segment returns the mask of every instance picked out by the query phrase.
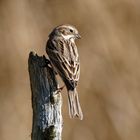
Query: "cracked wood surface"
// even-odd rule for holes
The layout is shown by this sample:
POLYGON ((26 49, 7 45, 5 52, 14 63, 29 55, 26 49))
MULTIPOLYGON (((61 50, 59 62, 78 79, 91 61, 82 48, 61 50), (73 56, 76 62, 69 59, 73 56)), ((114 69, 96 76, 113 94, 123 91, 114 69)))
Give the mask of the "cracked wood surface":
POLYGON ((32 94, 32 101, 33 117, 32 132, 31 139, 34 140, 61 140, 62 124, 62 117, 61 112, 62 100, 61 93, 57 93, 57 89, 58 85, 55 75, 54 71, 47 64, 47 60, 43 55, 43 57, 38 56, 35 52, 30 52, 28 62, 28 68, 30 77, 30 81, 32 94))

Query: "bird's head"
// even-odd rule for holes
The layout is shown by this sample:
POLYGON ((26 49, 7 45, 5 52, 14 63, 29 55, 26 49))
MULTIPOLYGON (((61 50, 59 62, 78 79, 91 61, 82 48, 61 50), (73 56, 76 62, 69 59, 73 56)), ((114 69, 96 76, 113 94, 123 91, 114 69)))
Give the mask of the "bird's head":
POLYGON ((61 25, 56 27, 49 36, 54 36, 52 37, 57 36, 55 37, 59 36, 57 37, 62 37, 66 40, 71 40, 69 39, 75 40, 76 39, 80 39, 81 37, 78 32, 78 31, 74 26, 70 25, 66 25, 68 24, 64 25, 61 25))

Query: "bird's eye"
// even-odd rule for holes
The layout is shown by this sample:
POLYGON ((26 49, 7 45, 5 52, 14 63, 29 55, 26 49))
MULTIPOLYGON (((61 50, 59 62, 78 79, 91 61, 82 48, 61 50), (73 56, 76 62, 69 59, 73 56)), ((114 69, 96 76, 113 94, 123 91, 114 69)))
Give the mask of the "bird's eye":
POLYGON ((70 29, 70 32, 73 33, 73 31, 74 30, 70 29))

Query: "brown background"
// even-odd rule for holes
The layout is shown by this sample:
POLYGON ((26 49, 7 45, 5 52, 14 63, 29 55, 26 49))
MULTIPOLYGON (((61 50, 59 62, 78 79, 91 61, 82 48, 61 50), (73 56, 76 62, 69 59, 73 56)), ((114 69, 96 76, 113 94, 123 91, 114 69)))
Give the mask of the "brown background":
POLYGON ((0 0, 0 140, 30 140, 32 114, 31 103, 31 95, 29 81, 27 62, 29 52, 32 50, 36 51, 39 55, 45 54, 45 46, 48 35, 54 27, 60 24, 67 23, 75 25, 80 32, 83 38, 76 43, 78 47, 81 59, 81 76, 78 89, 80 94, 80 99, 84 114, 84 120, 82 121, 69 119, 67 104, 67 97, 64 90, 63 95, 64 99, 63 104, 63 115, 64 121, 63 140, 140 140, 140 1, 138 0, 84 0, 12 0, 0 0))

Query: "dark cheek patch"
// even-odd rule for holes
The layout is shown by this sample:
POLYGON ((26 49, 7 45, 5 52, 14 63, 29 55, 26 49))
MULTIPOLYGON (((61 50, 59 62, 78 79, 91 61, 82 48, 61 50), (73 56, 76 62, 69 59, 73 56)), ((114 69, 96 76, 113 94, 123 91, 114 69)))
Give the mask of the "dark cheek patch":
POLYGON ((65 30, 62 30, 63 35, 66 35, 67 34, 65 30))
POLYGON ((59 29, 62 34, 65 35, 69 35, 70 33, 66 30, 68 29, 61 28, 59 29))
POLYGON ((60 32, 64 35, 66 35, 66 31, 62 28, 59 28, 59 32, 60 32))

